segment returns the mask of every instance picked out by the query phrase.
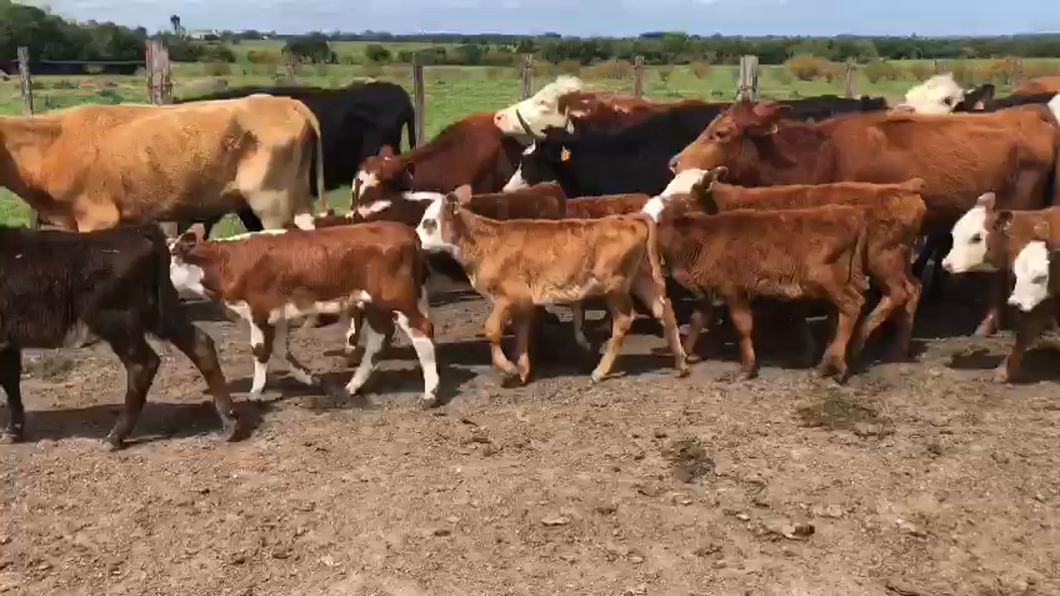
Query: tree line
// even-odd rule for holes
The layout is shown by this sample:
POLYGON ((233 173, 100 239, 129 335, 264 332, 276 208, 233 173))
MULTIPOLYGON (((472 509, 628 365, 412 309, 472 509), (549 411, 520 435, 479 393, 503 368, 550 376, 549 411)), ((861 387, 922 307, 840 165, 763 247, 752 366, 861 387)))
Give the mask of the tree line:
MULTIPOLYGON (((385 32, 342 33, 338 32, 292 36, 260 31, 224 32, 197 40, 189 39, 178 31, 161 33, 168 39, 171 59, 177 61, 236 62, 232 47, 245 41, 269 39, 285 42, 284 50, 307 62, 328 63, 343 61, 374 63, 410 63, 413 52, 392 45, 407 42, 434 44, 416 52, 423 64, 517 66, 520 54, 531 53, 550 63, 576 62, 585 65, 612 60, 631 60, 640 54, 649 65, 694 63, 735 64, 743 54, 757 55, 762 64, 782 64, 794 56, 811 55, 837 63, 852 58, 863 63, 881 60, 999 58, 1013 55, 1027 58, 1060 57, 1060 34, 956 38, 839 36, 830 38, 798 37, 771 37, 699 36, 676 32, 647 32, 635 38, 591 38, 567 37, 552 33, 536 36, 486 34, 474 35, 450 34, 393 35, 385 32), (372 41, 357 55, 339 55, 333 45, 337 41, 372 41)), ((34 6, 0 0, 0 61, 14 59, 18 46, 28 46, 32 60, 141 60, 148 31, 141 27, 133 29, 106 22, 75 23, 34 6)))

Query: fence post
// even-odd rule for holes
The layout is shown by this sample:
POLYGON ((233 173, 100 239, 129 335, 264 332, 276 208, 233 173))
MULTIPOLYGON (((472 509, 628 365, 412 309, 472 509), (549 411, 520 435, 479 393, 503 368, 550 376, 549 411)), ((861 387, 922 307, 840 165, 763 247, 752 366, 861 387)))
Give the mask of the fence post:
POLYGON ((641 55, 634 56, 634 70, 633 93, 635 97, 642 97, 643 91, 643 81, 644 59, 641 55))
MULTIPOLYGON (((23 46, 17 48, 17 55, 19 64, 20 84, 20 93, 23 105, 23 114, 26 116, 33 116, 33 106, 32 83, 30 68, 29 51, 28 47, 23 46)), ((29 220, 29 225, 30 229, 39 229, 39 217, 36 211, 31 209, 29 220)))
POLYGON ((759 63, 757 55, 745 55, 740 58, 739 83, 737 99, 748 99, 753 101, 757 101, 759 93, 759 63))
MULTIPOLYGON (((146 67, 148 75, 149 97, 152 104, 159 105, 172 104, 172 91, 171 72, 168 49, 164 39, 160 38, 150 38, 146 42, 146 67)), ((176 237, 179 231, 179 227, 177 222, 164 221, 159 223, 164 234, 171 238, 176 237)))
POLYGON ((521 99, 525 100, 533 95, 534 59, 533 54, 527 53, 522 55, 521 86, 521 99))
POLYGON ((412 61, 412 72, 414 92, 414 109, 416 121, 417 143, 422 143, 426 142, 425 133, 425 91, 423 66, 420 61, 420 57, 419 53, 414 53, 412 61))
POLYGON ((296 78, 295 57, 289 52, 283 52, 285 75, 285 81, 289 84, 296 84, 296 78))
POLYGON ((1025 77, 1024 62, 1022 58, 1017 58, 1015 61, 1012 76, 1011 86, 1018 86, 1023 82, 1025 77))
POLYGON ((854 98, 856 94, 857 62, 855 58, 851 57, 846 61, 844 92, 846 98, 854 98))
POLYGON ((945 60, 941 59, 936 59, 934 63, 935 69, 935 74, 941 74, 946 71, 945 60))

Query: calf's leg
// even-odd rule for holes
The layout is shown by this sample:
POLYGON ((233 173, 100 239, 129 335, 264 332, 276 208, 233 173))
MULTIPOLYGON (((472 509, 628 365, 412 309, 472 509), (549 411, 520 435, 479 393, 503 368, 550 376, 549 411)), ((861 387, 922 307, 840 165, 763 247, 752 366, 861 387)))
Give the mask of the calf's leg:
POLYGON ((24 439, 25 413, 20 391, 21 355, 18 349, 9 346, 0 350, 0 382, 7 396, 7 400, 10 417, 6 428, 0 432, 0 443, 4 444, 20 442, 24 439))
POLYGON ((508 298, 500 297, 495 300, 493 309, 485 324, 485 334, 490 343, 493 365, 507 378, 515 377, 518 373, 516 367, 508 360, 503 351, 501 344, 503 326, 509 315, 512 305, 508 298))
MULTIPOLYGON (((844 383, 850 375, 846 360, 847 347, 863 305, 864 299, 860 292, 848 284, 842 291, 841 296, 835 302, 837 309, 836 329, 831 342, 826 350, 821 362, 817 368, 816 374, 823 377, 835 370, 837 382, 844 383)), ((859 354, 856 345, 850 356, 857 358, 859 354)))
POLYGON ((290 351, 289 340, 289 325, 288 321, 282 319, 275 324, 275 334, 273 344, 275 353, 278 357, 286 362, 292 375, 299 381, 306 385, 315 386, 320 386, 320 379, 315 375, 306 367, 299 362, 290 351))
POLYGON ((612 316, 612 334, 607 343, 604 355, 591 375, 591 381, 596 384, 606 378, 612 367, 624 337, 632 325, 633 314, 632 299, 628 294, 620 293, 608 295, 608 303, 612 316))
POLYGON ((753 329, 753 315, 749 301, 743 296, 726 298, 729 309, 730 318, 738 333, 741 359, 741 366, 740 377, 748 380, 754 378, 758 375, 758 367, 752 339, 753 329))
POLYGON ((267 319, 255 316, 249 321, 251 350, 254 356, 254 373, 252 387, 250 392, 252 396, 261 396, 267 381, 268 364, 271 357, 275 332, 273 326, 268 324, 267 319))
POLYGON ((909 298, 906 289, 904 276, 891 276, 887 279, 882 281, 883 291, 877 304, 865 319, 860 330, 854 338, 852 350, 860 354, 868 339, 877 328, 892 315, 897 308, 903 307, 909 298))
POLYGON ((897 323, 896 335, 891 348, 885 356, 883 360, 895 362, 909 358, 911 351, 911 345, 916 313, 921 295, 922 287, 920 281, 914 277, 907 275, 905 282, 907 297, 897 323))
POLYGON ((657 284, 648 276, 639 276, 634 279, 631 289, 633 294, 646 304, 651 311, 652 315, 662 323, 664 336, 667 341, 675 361, 675 367, 680 378, 689 374, 686 351, 682 345, 672 305, 665 292, 665 285, 657 284))
POLYGON ((1045 328, 1053 317, 1053 305, 1051 299, 1029 313, 1022 313, 1015 342, 1010 353, 995 371, 995 379, 1002 383, 1011 383, 1017 381, 1020 374, 1023 357, 1026 351, 1037 342, 1045 328))
POLYGON ((111 451, 120 449, 136 423, 145 404, 147 394, 160 363, 160 358, 151 348, 142 334, 125 327, 118 329, 100 329, 100 334, 110 345, 125 366, 127 374, 127 389, 125 399, 125 407, 105 441, 111 451))
POLYGON ((572 314, 572 322, 574 329, 574 335, 576 344, 587 352, 592 350, 592 346, 587 339, 584 333, 584 311, 581 303, 572 303, 570 306, 572 314))
POLYGON ((1003 312, 1006 306, 1011 283, 1009 270, 1007 268, 998 270, 990 275, 988 295, 988 310, 975 332, 976 337, 988 337, 994 334, 1000 326, 1003 312))
POLYGON ((513 314, 513 323, 515 327, 516 339, 516 365, 521 383, 525 384, 529 378, 530 370, 530 337, 535 318, 535 311, 532 309, 521 309, 513 314))
POLYGON ((365 350, 360 363, 346 387, 347 393, 351 396, 356 395, 367 381, 375 366, 375 359, 382 348, 387 335, 393 331, 388 328, 393 326, 393 322, 389 319, 390 313, 382 313, 373 309, 365 313, 362 330, 365 335, 365 350))
POLYGON ((437 393, 440 380, 438 370, 434 340, 433 325, 427 314, 426 288, 423 287, 417 310, 406 313, 398 311, 396 319, 398 325, 409 338, 417 355, 424 376, 424 392, 420 403, 425 407, 430 407, 437 404, 437 393))
POLYGON ((222 422, 224 440, 232 441, 239 435, 239 421, 221 368, 219 364, 213 340, 189 321, 181 321, 172 325, 169 331, 162 338, 172 343, 189 358, 205 379, 211 394, 213 395, 215 408, 222 422))

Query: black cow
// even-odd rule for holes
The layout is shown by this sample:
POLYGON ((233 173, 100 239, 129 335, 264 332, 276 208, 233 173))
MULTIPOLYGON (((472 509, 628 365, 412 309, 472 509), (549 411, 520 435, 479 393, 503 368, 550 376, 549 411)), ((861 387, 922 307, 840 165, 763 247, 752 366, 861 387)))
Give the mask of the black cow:
POLYGON ((165 238, 157 224, 123 224, 118 227, 84 233, 0 227, 0 375, 0 384, 6 392, 10 411, 10 422, 0 434, 0 442, 17 442, 23 439, 25 414, 20 392, 21 351, 26 348, 59 348, 87 331, 107 341, 127 370, 126 406, 105 441, 111 449, 119 449, 136 423, 161 360, 145 340, 146 332, 171 342, 189 358, 207 381, 227 440, 235 440, 239 426, 212 340, 187 319, 169 275, 170 255, 165 238))
MULTIPOLYGON (((270 86, 251 86, 232 88, 194 98, 178 100, 178 103, 196 101, 239 98, 258 93, 288 97, 301 101, 313 112, 320 124, 324 166, 325 188, 330 190, 350 184, 364 159, 378 153, 382 146, 401 147, 403 127, 407 128, 410 147, 415 145, 415 114, 409 94, 399 85, 390 82, 377 81, 365 83, 355 83, 342 88, 331 89, 316 87, 270 86)), ((262 224, 248 208, 238 212, 245 227, 251 231, 262 230, 262 224)), ((316 196, 316 180, 311 177, 311 193, 316 196)), ((204 222, 208 232, 217 219, 204 222)))
MULTIPOLYGON (((669 165, 671 159, 697 138, 706 127, 728 106, 724 104, 678 106, 652 115, 637 123, 621 129, 601 132, 576 130, 572 133, 562 129, 550 128, 543 135, 535 133, 517 111, 517 116, 526 132, 536 141, 523 155, 519 173, 524 184, 531 185, 546 181, 558 181, 567 195, 574 197, 629 193, 659 194, 674 177, 669 165)), ((888 106, 883 98, 848 99, 830 95, 819 97, 778 102, 791 107, 785 114, 786 119, 820 120, 844 113, 881 110, 888 106)))
POLYGON ((954 112, 974 112, 978 111, 993 112, 1012 107, 1035 104, 1048 104, 1058 93, 1052 92, 1025 94, 1013 94, 999 98, 995 98, 996 87, 990 83, 986 83, 965 93, 964 100, 955 106, 954 112))

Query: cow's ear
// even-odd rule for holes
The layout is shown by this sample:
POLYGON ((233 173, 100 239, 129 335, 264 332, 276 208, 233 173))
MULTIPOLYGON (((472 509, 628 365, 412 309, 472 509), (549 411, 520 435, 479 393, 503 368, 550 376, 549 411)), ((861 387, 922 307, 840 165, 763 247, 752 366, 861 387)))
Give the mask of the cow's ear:
POLYGON ((996 197, 994 192, 988 192, 978 196, 975 206, 984 208, 988 212, 993 211, 995 203, 996 197))
POLYGON ((729 171, 726 166, 718 166, 708 171, 703 181, 711 185, 715 182, 722 181, 728 175, 729 171))
POLYGON ((196 242, 203 240, 206 236, 206 230, 204 224, 200 223, 195 223, 189 227, 185 234, 192 234, 194 237, 196 242))
POLYGON ((403 163, 403 169, 405 173, 410 179, 414 176, 415 172, 415 163, 410 160, 403 163))
POLYGON ((473 194, 471 185, 467 184, 463 184, 455 189, 452 194, 457 197, 458 202, 462 204, 471 200, 473 194))
POLYGON ((1049 223, 1046 221, 1040 221, 1035 224, 1033 232, 1037 240, 1045 241, 1050 246, 1054 246, 1051 242, 1051 233, 1049 223))
POLYGON ((1013 213, 1008 210, 1004 210, 997 212, 992 228, 993 231, 1005 233, 1009 230, 1013 219, 1013 213))

